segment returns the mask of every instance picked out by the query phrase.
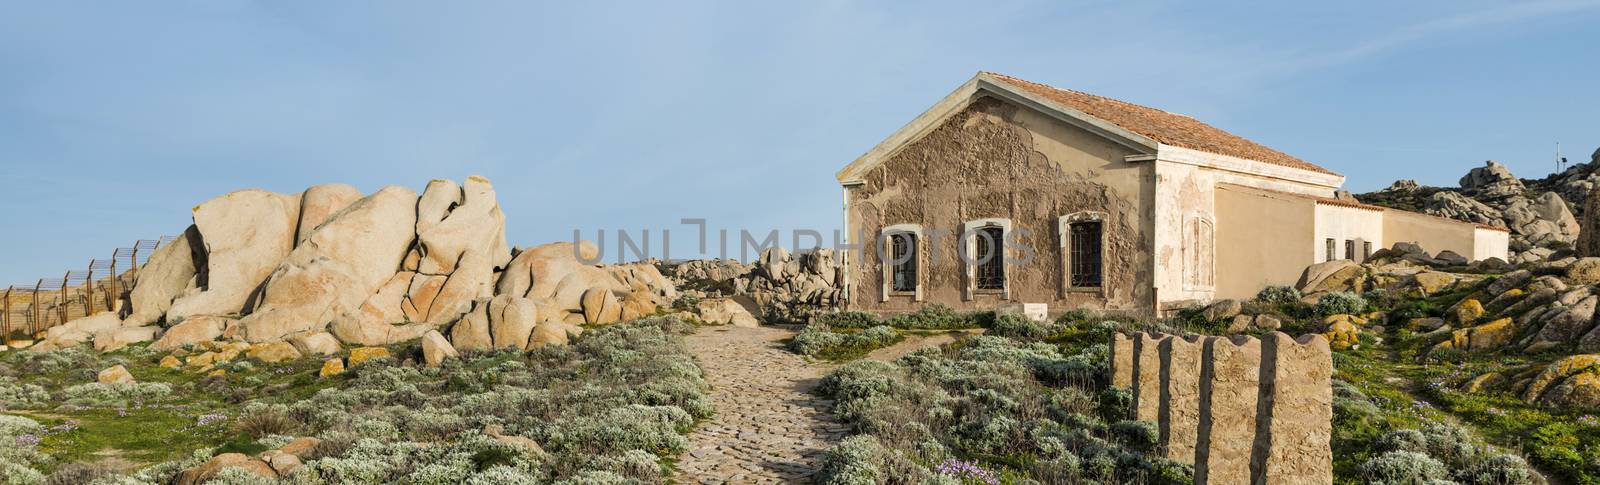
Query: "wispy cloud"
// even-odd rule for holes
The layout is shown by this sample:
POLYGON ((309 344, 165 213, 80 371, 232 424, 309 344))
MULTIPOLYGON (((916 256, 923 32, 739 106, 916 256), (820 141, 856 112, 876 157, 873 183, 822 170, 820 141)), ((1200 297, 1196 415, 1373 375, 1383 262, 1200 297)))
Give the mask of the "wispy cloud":
POLYGON ((1293 74, 1309 70, 1326 68, 1354 63, 1400 49, 1425 39, 1448 34, 1498 25, 1511 24, 1549 16, 1600 8, 1600 0, 1558 0, 1552 1, 1518 2, 1467 12, 1421 22, 1405 26, 1345 48, 1303 56, 1277 64, 1273 70, 1281 74, 1293 74))

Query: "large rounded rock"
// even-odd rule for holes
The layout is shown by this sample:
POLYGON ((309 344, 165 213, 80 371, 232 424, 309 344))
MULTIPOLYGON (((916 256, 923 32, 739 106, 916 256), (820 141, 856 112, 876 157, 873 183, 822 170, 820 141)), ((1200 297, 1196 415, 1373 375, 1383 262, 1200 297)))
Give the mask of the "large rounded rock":
MULTIPOLYGON (((333 355, 339 353, 342 347, 339 340, 332 334, 324 332, 298 335, 290 339, 290 343, 303 355, 333 355)), ((370 345, 365 343, 355 342, 360 345, 370 345)))
POLYGON ((749 310, 743 305, 731 298, 714 298, 700 301, 695 308, 700 320, 708 324, 731 325, 738 327, 758 327, 759 323, 749 310))
POLYGON ((407 292, 416 273, 403 271, 395 274, 362 303, 355 312, 349 312, 336 315, 331 327, 339 334, 349 337, 353 343, 365 345, 386 345, 396 342, 387 340, 396 324, 408 321, 404 305, 407 292))
POLYGON ((1535 318, 1542 326, 1536 336, 1535 342, 1548 342, 1560 345, 1566 345, 1576 341, 1593 327, 1593 320, 1597 305, 1600 301, 1596 296, 1588 295, 1575 303, 1548 309, 1535 318))
POLYGON ((645 317, 656 313, 658 306, 654 295, 643 291, 636 291, 628 294, 621 302, 621 311, 620 318, 624 321, 629 321, 645 317))
POLYGON ((299 217, 297 225, 297 245, 307 240, 317 227, 328 220, 331 216, 359 199, 363 198, 363 194, 356 188, 345 184, 324 184, 308 188, 301 196, 299 217))
POLYGON ((253 292, 280 264, 294 247, 299 213, 299 197, 252 189, 234 192, 205 202, 194 208, 193 215, 205 256, 204 268, 197 274, 198 288, 175 300, 168 312, 168 322, 178 322, 193 315, 225 315, 242 313, 253 292))
POLYGON ((427 366, 434 367, 441 365, 444 360, 448 358, 454 358, 459 356, 458 352, 452 345, 443 335, 436 331, 429 331, 422 336, 422 349, 424 357, 424 361, 427 366))
POLYGON ((601 287, 594 287, 585 292, 582 298, 582 306, 585 323, 600 324, 616 322, 620 319, 621 311, 621 305, 611 290, 601 287))
POLYGON ((1592 408, 1600 406, 1600 375, 1590 371, 1585 371, 1568 377, 1541 397, 1540 403, 1546 406, 1568 408, 1592 408))
POLYGON ((197 316, 184 321, 167 329, 155 343, 151 344, 150 348, 159 351, 168 351, 195 344, 212 341, 221 336, 226 326, 226 319, 222 317, 208 316, 197 316))
POLYGON ((774 247, 763 250, 758 259, 758 266, 769 279, 775 281, 781 281, 785 280, 790 259, 789 254, 786 250, 781 247, 774 247))
POLYGON ((1523 394, 1523 400, 1531 403, 1539 400, 1550 386, 1567 377, 1592 366, 1600 364, 1600 354, 1583 354, 1565 357, 1549 364, 1529 383, 1523 394))
POLYGON ((252 342, 278 340, 294 333, 322 330, 338 316, 359 314, 361 304, 394 276, 413 239, 415 192, 406 188, 390 186, 343 209, 315 229, 309 236, 272 275, 265 288, 259 308, 240 322, 244 338, 252 342))
POLYGON ((489 302, 489 314, 491 339, 494 347, 503 348, 525 349, 528 345, 529 338, 539 320, 539 310, 533 300, 509 295, 498 295, 489 302))
POLYGON ((459 189, 450 181, 433 181, 428 185, 418 206, 415 228, 420 256, 418 272, 433 275, 452 274, 463 260, 463 254, 470 250, 485 255, 482 263, 492 268, 505 266, 511 259, 510 249, 504 237, 504 216, 498 204, 495 191, 487 179, 471 175, 459 189))
POLYGON ((191 240, 199 241, 198 229, 192 224, 182 235, 170 243, 159 247, 147 257, 145 264, 138 269, 136 284, 128 295, 132 312, 123 322, 128 326, 142 326, 160 321, 172 305, 173 301, 195 285, 196 267, 195 247, 191 246, 191 240))
POLYGON ((1348 260, 1336 260, 1311 265, 1306 268, 1295 286, 1303 294, 1309 294, 1344 291, 1355 292, 1361 292, 1366 274, 1366 270, 1358 264, 1348 260))
POLYGON ((566 345, 569 341, 569 332, 578 327, 559 321, 548 320, 540 322, 536 325, 530 337, 529 350, 547 345, 566 345))
POLYGON ((96 332, 93 337, 95 350, 99 352, 112 352, 125 347, 130 344, 153 341, 161 332, 161 328, 154 326, 140 326, 138 327, 122 327, 96 332))
POLYGON ((557 285, 570 274, 587 269, 593 269, 593 265, 586 264, 581 261, 596 261, 600 255, 598 246, 589 241, 581 241, 576 244, 569 242, 550 243, 522 251, 509 264, 498 281, 496 287, 496 294, 507 294, 531 298, 549 298, 555 294, 557 285))
POLYGON ((174 477, 172 483, 176 485, 199 485, 215 479, 224 470, 230 468, 240 468, 250 473, 266 479, 275 479, 279 476, 274 469, 264 461, 239 453, 224 453, 214 457, 200 466, 184 470, 174 477))
POLYGON ((450 328, 450 341, 457 350, 488 350, 493 347, 493 343, 488 315, 488 300, 481 300, 473 308, 450 328))
POLYGON ((135 379, 123 365, 116 365, 98 372, 97 381, 101 384, 126 384, 135 382, 135 379))

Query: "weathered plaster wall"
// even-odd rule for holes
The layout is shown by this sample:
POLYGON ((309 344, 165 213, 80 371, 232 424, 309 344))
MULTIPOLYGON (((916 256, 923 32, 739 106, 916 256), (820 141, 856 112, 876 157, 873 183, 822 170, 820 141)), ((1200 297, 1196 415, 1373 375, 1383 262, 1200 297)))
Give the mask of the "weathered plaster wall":
POLYGON ((1327 238, 1335 241, 1335 251, 1333 259, 1346 259, 1345 241, 1354 241, 1354 261, 1363 261, 1362 242, 1371 242, 1373 251, 1381 249, 1383 240, 1384 210, 1315 203, 1315 232, 1310 249, 1316 262, 1327 262, 1326 245, 1327 238))
MULTIPOLYGON (((1150 164, 1123 161, 1134 150, 1032 110, 982 95, 964 109, 862 177, 864 184, 847 189, 851 241, 861 243, 863 234, 874 244, 851 256, 851 309, 878 311, 912 311, 931 301, 965 309, 992 308, 1005 300, 1004 295, 979 293, 966 298, 965 264, 957 257, 958 241, 964 222, 987 218, 1008 218, 1019 237, 1016 242, 1034 249, 1031 263, 1007 266, 1011 301, 1050 304, 1052 312, 1080 307, 1116 310, 1148 309, 1150 301, 1150 205, 1154 191, 1150 164), (1061 239, 1057 226, 1059 217, 1081 211, 1106 212, 1105 283, 1099 292, 1064 291, 1061 239), (883 302, 880 259, 875 242, 882 228, 898 224, 916 224, 943 235, 925 235, 918 254, 918 279, 924 290, 922 303, 912 295, 893 294, 883 302)), ((1009 250, 1011 258, 1024 258, 1023 251, 1009 250)))
POLYGON ((1217 264, 1217 298, 1251 298, 1268 285, 1292 285, 1305 267, 1313 263, 1314 253, 1290 249, 1307 247, 1312 243, 1314 219, 1314 204, 1311 200, 1282 193, 1232 185, 1222 185, 1216 190, 1217 224, 1216 232, 1217 264))

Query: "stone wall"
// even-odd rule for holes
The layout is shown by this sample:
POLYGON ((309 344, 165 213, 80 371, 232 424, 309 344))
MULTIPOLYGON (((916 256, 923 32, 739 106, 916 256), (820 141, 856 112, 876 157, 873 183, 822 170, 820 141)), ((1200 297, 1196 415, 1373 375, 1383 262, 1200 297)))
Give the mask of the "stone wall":
POLYGON ((1130 336, 1114 335, 1111 342, 1111 383, 1131 387, 1134 396, 1133 419, 1158 423, 1163 456, 1195 465, 1195 483, 1315 484, 1332 482, 1331 421, 1332 417, 1331 352, 1328 343, 1321 335, 1309 335, 1296 339, 1277 331, 1259 339, 1242 336, 1218 337, 1185 337, 1140 332, 1130 336))

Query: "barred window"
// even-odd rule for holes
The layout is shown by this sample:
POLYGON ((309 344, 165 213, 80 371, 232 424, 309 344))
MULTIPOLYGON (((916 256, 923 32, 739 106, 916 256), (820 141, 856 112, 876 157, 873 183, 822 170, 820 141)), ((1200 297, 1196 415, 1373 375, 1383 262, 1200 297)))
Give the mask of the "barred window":
POLYGON ((1345 259, 1355 261, 1355 242, 1352 240, 1345 240, 1345 259))
POLYGON ((1365 261, 1370 258, 1372 251, 1372 241, 1362 241, 1362 261, 1365 261))
POLYGON ((1004 290, 1005 278, 1005 259, 1003 254, 1004 232, 1003 228, 990 226, 978 229, 975 236, 977 250, 975 255, 976 269, 976 288, 982 290, 1004 290))
POLYGON ((1100 287, 1102 283, 1102 224, 1099 220, 1070 223, 1070 285, 1074 287, 1100 287))
POLYGON ((1325 243, 1326 249, 1325 261, 1332 261, 1336 259, 1335 249, 1336 245, 1336 240, 1333 238, 1327 238, 1325 243))
POLYGON ((892 248, 892 253, 890 262, 893 266, 891 270, 892 281, 891 286, 894 291, 915 291, 917 284, 917 235, 907 232, 891 234, 892 248))

